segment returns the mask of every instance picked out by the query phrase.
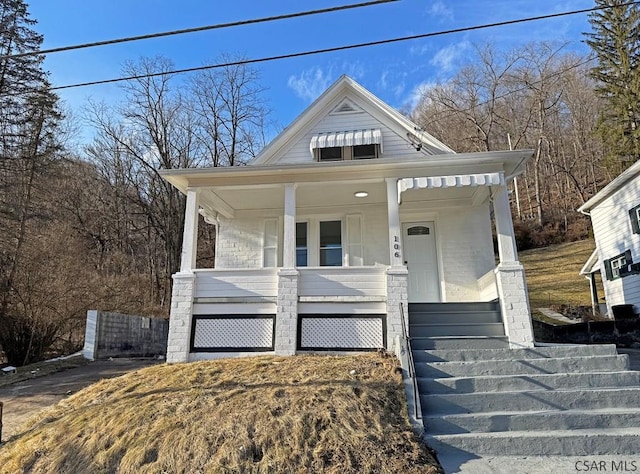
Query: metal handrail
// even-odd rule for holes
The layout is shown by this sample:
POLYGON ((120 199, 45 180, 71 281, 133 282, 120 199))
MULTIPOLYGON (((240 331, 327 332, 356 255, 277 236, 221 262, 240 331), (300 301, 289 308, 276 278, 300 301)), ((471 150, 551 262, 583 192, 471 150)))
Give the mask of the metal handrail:
POLYGON ((400 313, 402 321, 402 332, 404 341, 405 341, 408 353, 408 373, 413 385, 413 393, 415 412, 416 410, 415 417, 420 420, 422 419, 422 411, 418 393, 418 386, 417 379, 409 334, 408 321, 405 317, 404 306, 402 302, 399 303, 400 309, 400 313))

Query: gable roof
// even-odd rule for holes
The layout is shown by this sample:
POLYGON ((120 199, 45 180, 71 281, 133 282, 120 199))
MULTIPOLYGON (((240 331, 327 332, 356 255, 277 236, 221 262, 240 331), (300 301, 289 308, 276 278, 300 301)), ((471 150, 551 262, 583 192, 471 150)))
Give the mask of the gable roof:
POLYGON ((323 93, 252 160, 248 165, 260 165, 270 163, 285 146, 292 140, 307 129, 309 125, 325 115, 346 108, 361 108, 353 102, 358 101, 366 105, 367 110, 382 118, 385 125, 389 126, 393 131, 406 138, 409 143, 415 141, 421 144, 421 148, 424 153, 430 155, 451 154, 456 152, 429 134, 423 131, 413 122, 374 95, 347 75, 343 75, 323 93))
POLYGON ((587 215, 594 208, 598 206, 600 203, 623 187, 629 182, 640 175, 640 160, 624 171, 601 190, 581 206, 577 210, 587 215))

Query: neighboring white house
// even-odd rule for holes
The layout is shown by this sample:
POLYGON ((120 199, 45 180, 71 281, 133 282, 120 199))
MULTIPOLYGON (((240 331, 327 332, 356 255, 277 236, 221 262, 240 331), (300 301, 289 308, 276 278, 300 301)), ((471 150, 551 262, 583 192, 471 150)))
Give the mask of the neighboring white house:
POLYGON ((499 300, 506 334, 512 347, 534 345, 524 272, 518 261, 506 183, 523 171, 531 150, 457 154, 348 77, 342 76, 262 151, 248 167, 167 170, 162 176, 187 196, 181 268, 174 278, 167 360, 177 362, 215 357, 222 353, 245 354, 259 352, 293 354, 302 350, 354 350, 380 348, 390 349, 406 327, 407 305, 411 302, 474 302, 499 300), (216 229, 215 269, 195 269, 199 214, 216 229), (500 263, 495 263, 491 219, 494 214, 500 263))
POLYGON ((579 208, 579 211, 591 217, 595 241, 596 249, 584 266, 580 273, 590 278, 592 290, 592 302, 597 308, 598 296, 595 287, 595 275, 599 272, 602 276, 607 312, 611 316, 613 306, 625 304, 635 305, 640 310, 640 162, 636 162, 579 208))

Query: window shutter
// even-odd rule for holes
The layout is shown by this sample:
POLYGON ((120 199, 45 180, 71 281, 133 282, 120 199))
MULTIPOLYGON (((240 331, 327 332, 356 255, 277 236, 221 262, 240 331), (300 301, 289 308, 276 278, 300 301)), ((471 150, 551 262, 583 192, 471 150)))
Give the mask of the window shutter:
POLYGON ((349 266, 364 266, 362 235, 362 220, 360 215, 348 215, 346 219, 347 223, 347 242, 348 262, 349 266))
POLYGON ((263 267, 277 267, 278 253, 278 221, 277 217, 272 219, 265 219, 264 224, 263 253, 263 267))
POLYGON ((640 224, 638 218, 638 212, 639 206, 637 206, 629 210, 629 215, 631 224, 632 232, 632 233, 636 234, 640 234, 640 224))
POLYGON ((605 268, 605 272, 607 280, 613 280, 613 276, 611 266, 611 261, 609 260, 605 260, 604 263, 605 268))
POLYGON ((633 263, 632 255, 630 250, 626 250, 624 254, 625 258, 625 265, 629 265, 629 264, 633 263))

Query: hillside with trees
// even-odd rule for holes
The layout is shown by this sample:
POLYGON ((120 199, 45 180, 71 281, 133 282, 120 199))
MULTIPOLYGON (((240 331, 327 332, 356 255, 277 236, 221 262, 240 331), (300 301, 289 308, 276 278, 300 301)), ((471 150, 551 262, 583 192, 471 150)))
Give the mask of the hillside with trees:
MULTIPOLYGON (((160 170, 186 167, 245 165, 264 146, 271 117, 259 71, 243 64, 183 76, 170 73, 174 66, 167 58, 142 58, 123 65, 123 75, 137 77, 122 84, 126 96, 118 105, 89 101, 84 111, 67 111, 50 88, 39 50, 43 40, 23 0, 0 0, 0 275, 0 347, 6 361, 18 366, 42 359, 51 353, 75 351, 82 339, 87 308, 165 316, 169 314, 171 275, 178 269, 185 198, 159 176, 160 170), (81 146, 74 144, 78 122, 91 128, 93 138, 81 146)), ((512 209, 521 249, 581 239, 589 234, 588 220, 574 211, 639 156, 639 6, 615 0, 596 0, 596 5, 610 7, 591 14, 592 31, 585 38, 594 55, 581 57, 563 44, 537 42, 509 50, 498 44, 478 46, 474 59, 446 81, 429 86, 410 116, 421 127, 459 152, 530 148, 535 151, 525 173, 513 182, 512 209)), ((212 226, 200 225, 198 266, 211 266, 215 239, 212 226)), ((238 58, 223 57, 220 62, 231 63, 238 58)))

